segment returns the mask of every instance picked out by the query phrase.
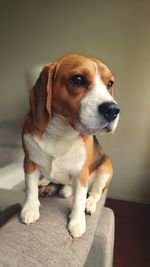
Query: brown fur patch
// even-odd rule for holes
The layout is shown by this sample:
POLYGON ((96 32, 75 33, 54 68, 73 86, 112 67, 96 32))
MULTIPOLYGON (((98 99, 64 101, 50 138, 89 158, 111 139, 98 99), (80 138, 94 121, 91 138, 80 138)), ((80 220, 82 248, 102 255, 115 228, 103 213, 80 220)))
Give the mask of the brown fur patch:
POLYGON ((88 185, 89 175, 89 171, 88 166, 85 162, 85 164, 81 172, 81 174, 79 178, 80 182, 83 187, 87 187, 88 185))
POLYGON ((82 181, 82 185, 85 186, 86 186, 89 181, 90 177, 90 174, 95 170, 96 170, 99 165, 100 164, 99 159, 103 153, 101 148, 99 144, 94 141, 95 139, 96 138, 91 135, 82 136, 81 137, 85 143, 86 153, 86 160, 83 168, 83 172, 81 174, 80 180, 82 181))
MULTIPOLYGON (((109 81, 113 81, 114 83, 114 79, 113 75, 106 65, 101 62, 101 61, 94 58, 91 59, 95 62, 96 62, 98 69, 101 75, 101 78, 105 85, 107 86, 107 85, 109 81)), ((113 93, 113 87, 112 87, 107 91, 112 95, 113 93)))
POLYGON ((97 169, 96 176, 99 176, 106 173, 109 174, 109 178, 104 189, 103 188, 103 192, 109 185, 113 175, 113 172, 112 163, 110 159, 107 155, 105 155, 105 159, 102 165, 99 165, 101 166, 97 169))
POLYGON ((92 178, 93 180, 93 177, 97 177, 105 173, 108 173, 110 178, 109 179, 107 183, 105 188, 108 187, 109 184, 112 178, 113 173, 112 164, 110 158, 106 155, 104 153, 96 137, 97 136, 80 136, 82 137, 85 144, 86 150, 86 154, 87 156, 80 179, 81 183, 83 186, 87 186, 87 185, 92 178))
POLYGON ((25 158, 24 163, 24 170, 26 174, 30 174, 34 172, 36 169, 37 168, 35 163, 31 161, 27 158, 25 158))
POLYGON ((71 56, 65 57, 60 60, 59 59, 57 64, 59 65, 59 66, 56 72, 54 81, 53 90, 53 94, 52 109, 53 113, 57 113, 62 115, 66 117, 72 126, 74 127, 78 120, 78 116, 80 103, 81 101, 91 88, 95 74, 96 70, 95 66, 92 61, 86 58, 80 56, 76 56, 75 55, 71 56), (69 80, 73 75, 77 75, 78 74, 82 75, 86 78, 87 84, 86 86, 79 86, 77 87, 72 84, 69 80))
POLYGON ((39 131, 44 131, 47 126, 49 121, 51 117, 51 112, 52 92, 52 85, 55 68, 55 67, 54 63, 49 66, 45 66, 41 72, 39 77, 30 92, 30 110, 29 115, 32 119, 33 127, 39 131))

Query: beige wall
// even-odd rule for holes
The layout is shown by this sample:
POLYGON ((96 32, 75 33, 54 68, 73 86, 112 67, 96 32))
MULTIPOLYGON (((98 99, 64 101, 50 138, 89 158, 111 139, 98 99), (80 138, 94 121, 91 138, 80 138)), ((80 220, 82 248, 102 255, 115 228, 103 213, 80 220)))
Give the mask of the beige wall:
POLYGON ((115 95, 121 107, 121 116, 120 123, 115 135, 112 135, 99 137, 102 141, 104 149, 111 155, 114 165, 114 174, 109 193, 112 197, 150 202, 150 128, 149 124, 150 118, 150 85, 149 81, 150 63, 150 36, 149 32, 150 24, 150 1, 132 0, 123 1, 117 0, 110 1, 98 0, 88 0, 78 1, 60 0, 50 1, 46 0, 24 1, 7 0, 1 1, 0 16, 0 78, 1 82, 0 93, 0 121, 4 120, 20 120, 26 112, 27 106, 27 93, 25 79, 26 72, 33 66, 40 63, 51 61, 61 55, 72 52, 98 57, 108 64, 114 73, 116 78, 116 87, 115 95))

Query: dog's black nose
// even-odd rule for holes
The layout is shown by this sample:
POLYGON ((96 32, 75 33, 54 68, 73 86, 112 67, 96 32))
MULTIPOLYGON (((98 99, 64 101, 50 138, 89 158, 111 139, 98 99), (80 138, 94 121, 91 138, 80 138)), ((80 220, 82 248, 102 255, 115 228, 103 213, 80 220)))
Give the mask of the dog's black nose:
POLYGON ((98 109, 99 113, 103 115, 105 119, 109 122, 113 121, 117 116, 119 114, 120 110, 117 104, 116 104, 112 102, 106 102, 102 103, 102 104, 98 106, 98 109))

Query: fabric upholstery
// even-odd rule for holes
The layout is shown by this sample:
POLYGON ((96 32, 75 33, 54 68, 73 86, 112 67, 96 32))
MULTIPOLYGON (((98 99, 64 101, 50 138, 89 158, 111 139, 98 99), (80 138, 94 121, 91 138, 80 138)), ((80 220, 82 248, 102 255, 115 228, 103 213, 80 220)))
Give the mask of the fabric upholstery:
POLYGON ((12 190, 4 189, 0 188, 0 211, 2 211, 10 206, 15 205, 13 204, 20 203, 18 204, 23 205, 24 199, 24 197, 25 193, 21 191, 17 191, 17 192, 12 190))
POLYGON ((2 211, 0 211, 0 227, 1 227, 15 214, 22 209, 21 208, 21 207, 19 203, 15 203, 17 204, 14 204, 6 208, 2 211))
POLYGON ((95 232, 106 196, 105 192, 98 204, 96 212, 93 216, 86 215, 87 227, 86 233, 81 238, 73 239, 69 234, 67 228, 67 217, 71 209, 71 199, 64 199, 57 197, 41 199, 41 216, 39 221, 33 224, 27 226, 20 223, 18 216, 16 216, 9 221, 1 228, 0 235, 0 266, 15 267, 26 267, 30 266, 34 267, 78 267, 83 266, 85 262, 93 241, 95 232))
POLYGON ((95 237, 91 248, 85 264, 84 267, 112 267, 113 265, 113 258, 114 238, 114 215, 112 210, 108 208, 103 208, 102 211, 98 224, 95 234, 95 237))
POLYGON ((24 193, 20 191, 16 192, 12 190, 4 189, 0 188, 0 227, 6 223, 9 219, 19 211, 21 210, 21 204, 23 204, 24 194, 24 193))

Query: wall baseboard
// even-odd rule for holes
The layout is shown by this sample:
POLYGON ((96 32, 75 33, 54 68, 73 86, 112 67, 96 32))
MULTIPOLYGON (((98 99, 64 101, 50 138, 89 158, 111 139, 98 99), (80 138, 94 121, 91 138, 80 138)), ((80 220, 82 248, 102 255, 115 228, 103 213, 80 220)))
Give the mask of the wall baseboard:
POLYGON ((133 202, 146 204, 150 204, 150 199, 142 198, 130 195, 117 194, 113 194, 108 192, 108 198, 110 198, 118 200, 133 202))

